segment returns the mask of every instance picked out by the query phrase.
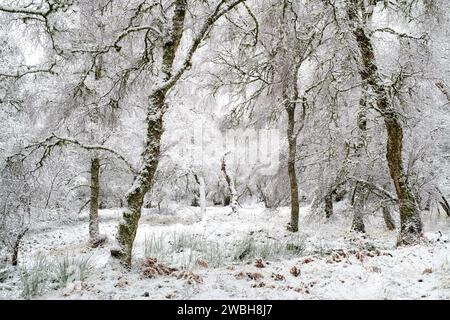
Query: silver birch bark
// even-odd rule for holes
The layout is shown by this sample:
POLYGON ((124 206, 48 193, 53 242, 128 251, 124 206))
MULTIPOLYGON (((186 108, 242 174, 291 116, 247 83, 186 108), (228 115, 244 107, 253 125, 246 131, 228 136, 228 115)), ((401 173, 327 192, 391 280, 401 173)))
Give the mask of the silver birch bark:
POLYGON ((184 30, 185 15, 188 9, 187 0, 175 0, 174 5, 174 10, 169 34, 162 48, 162 58, 160 68, 159 81, 150 92, 146 118, 147 128, 144 150, 141 155, 141 167, 137 174, 131 187, 126 196, 126 207, 122 215, 122 220, 119 224, 116 236, 117 246, 111 250, 112 256, 120 259, 121 263, 127 267, 131 266, 133 244, 137 230, 145 195, 151 188, 158 165, 161 149, 161 139, 164 131, 163 118, 167 108, 166 99, 167 93, 190 67, 192 58, 194 54, 214 23, 223 15, 245 0, 228 1, 224 0, 220 1, 211 15, 206 19, 197 35, 192 40, 178 70, 173 71, 173 65, 184 30))

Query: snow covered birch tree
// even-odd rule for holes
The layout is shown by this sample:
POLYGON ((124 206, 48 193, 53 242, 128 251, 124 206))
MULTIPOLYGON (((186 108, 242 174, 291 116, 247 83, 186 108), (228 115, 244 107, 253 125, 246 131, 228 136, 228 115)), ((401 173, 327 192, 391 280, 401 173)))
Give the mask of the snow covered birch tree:
POLYGON ((228 170, 227 169, 226 158, 227 154, 225 154, 222 159, 221 164, 221 171, 222 171, 228 187, 230 198, 230 206, 232 210, 232 213, 236 214, 238 211, 237 192, 235 186, 234 180, 233 179, 230 175, 228 170))
POLYGON ((367 33, 367 27, 364 23, 365 6, 364 1, 354 0, 348 0, 346 3, 346 8, 351 30, 353 34, 360 53, 361 64, 360 71, 360 75, 363 82, 371 91, 374 96, 375 103, 377 108, 384 120, 385 127, 387 132, 387 142, 386 157, 388 164, 390 175, 394 184, 398 199, 400 208, 401 228, 398 243, 407 245, 416 243, 419 241, 422 231, 422 224, 417 205, 417 200, 410 187, 403 164, 403 127, 398 113, 390 100, 380 77, 375 56, 375 52, 370 37, 367 33))
POLYGON ((231 112, 231 116, 252 118, 258 114, 265 113, 264 118, 268 123, 273 113, 276 122, 283 118, 287 142, 287 171, 289 179, 290 200, 291 212, 288 230, 298 232, 299 216, 299 192, 297 172, 298 145, 297 140, 303 129, 307 120, 308 105, 307 96, 309 92, 317 86, 318 80, 308 88, 309 83, 301 83, 301 68, 306 65, 322 41, 327 24, 320 4, 314 4, 302 1, 294 2, 283 0, 277 0, 262 4, 257 2, 248 6, 249 20, 247 24, 256 23, 255 30, 251 35, 255 39, 250 43, 248 31, 242 34, 243 39, 235 40, 238 44, 238 49, 219 51, 215 62, 224 69, 220 79, 215 86, 229 86, 241 92, 240 100, 231 112))
POLYGON ((127 266, 131 265, 133 243, 135 238, 144 198, 151 187, 158 165, 161 148, 161 140, 164 129, 163 124, 164 115, 167 110, 166 96, 170 90, 191 66, 192 58, 204 38, 218 19, 244 1, 240 0, 229 1, 223 0, 216 3, 212 13, 204 20, 199 30, 189 42, 188 49, 184 53, 179 48, 182 38, 186 34, 185 21, 190 2, 186 0, 174 0, 172 19, 169 22, 168 31, 162 47, 162 56, 158 70, 157 81, 151 89, 148 98, 147 114, 146 118, 147 128, 144 150, 141 155, 141 167, 134 180, 133 184, 126 197, 127 201, 126 209, 123 213, 123 220, 119 225, 117 235, 118 248, 111 250, 112 256, 119 258, 122 263, 127 266), (180 61, 179 67, 174 69, 175 59, 180 61))

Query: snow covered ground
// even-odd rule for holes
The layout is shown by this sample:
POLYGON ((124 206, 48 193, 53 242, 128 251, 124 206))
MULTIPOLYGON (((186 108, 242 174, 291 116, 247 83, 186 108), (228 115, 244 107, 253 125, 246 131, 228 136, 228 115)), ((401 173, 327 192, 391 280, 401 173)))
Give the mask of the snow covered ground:
POLYGON ((8 275, 0 284, 0 299, 17 299, 23 296, 23 275, 21 280, 20 271, 32 265, 40 257, 51 263, 66 257, 90 256, 93 268, 82 281, 78 279, 68 280, 64 286, 44 279, 41 292, 32 298, 43 299, 450 299, 450 245, 447 241, 450 235, 450 219, 427 211, 422 214, 426 229, 424 243, 413 247, 395 248, 397 231, 386 231, 380 213, 366 217, 367 236, 362 238, 348 232, 351 221, 350 213, 346 213, 342 204, 336 210, 336 214, 329 220, 309 212, 308 206, 301 209, 300 232, 296 236, 286 231, 286 224, 289 219, 289 209, 267 210, 260 206, 240 209, 238 215, 230 215, 230 208, 208 207, 205 216, 201 217, 199 208, 177 208, 174 213, 162 215, 146 210, 142 216, 135 244, 133 269, 126 271, 109 255, 121 210, 101 210, 100 231, 110 239, 103 247, 91 249, 87 246, 88 225, 86 215, 82 215, 77 222, 31 231, 24 240, 20 256, 21 268, 7 268, 8 275), (177 268, 176 272, 148 277, 143 274, 143 264, 147 258, 157 258, 156 264, 160 269, 177 268))

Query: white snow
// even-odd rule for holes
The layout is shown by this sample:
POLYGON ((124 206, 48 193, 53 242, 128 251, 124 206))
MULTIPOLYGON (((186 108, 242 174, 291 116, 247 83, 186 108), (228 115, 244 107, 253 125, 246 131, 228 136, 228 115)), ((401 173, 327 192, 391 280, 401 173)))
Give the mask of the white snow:
MULTIPOLYGON (((335 215, 327 222, 322 216, 310 213, 308 207, 301 207, 299 239, 304 240, 304 251, 296 256, 277 256, 263 261, 264 268, 255 267, 256 257, 245 261, 231 261, 230 256, 238 242, 251 236, 257 243, 291 238, 292 234, 285 229, 289 218, 289 208, 268 210, 259 205, 249 208, 241 208, 237 214, 230 214, 230 207, 207 207, 205 217, 201 220, 200 208, 179 208, 174 215, 159 215, 150 210, 144 210, 140 223, 134 249, 134 267, 128 272, 108 255, 122 210, 100 210, 100 231, 110 239, 104 247, 93 249, 87 248, 88 226, 86 216, 82 215, 76 223, 36 230, 30 233, 24 241, 19 260, 24 266, 40 253, 51 259, 68 254, 72 256, 92 252, 96 267, 85 281, 75 281, 60 289, 47 289, 38 299, 450 299, 450 245, 447 241, 450 229, 449 218, 426 212, 422 213, 426 231, 423 243, 413 247, 395 248, 397 231, 387 231, 383 224, 381 214, 365 217, 368 234, 365 238, 349 233, 351 218, 337 203, 335 215), (144 256, 145 240, 154 235, 166 235, 169 242, 173 234, 188 234, 201 236, 203 240, 219 243, 226 262, 219 268, 194 266, 192 271, 202 277, 202 283, 193 283, 170 276, 160 276, 150 279, 141 276, 140 269, 144 256), (250 279, 245 273, 259 273, 262 277, 257 280, 250 279), (297 278, 289 272, 294 265, 301 271, 297 278)), ((0 299, 19 298, 21 289, 18 271, 11 269, 12 276, 0 285, 0 299)))

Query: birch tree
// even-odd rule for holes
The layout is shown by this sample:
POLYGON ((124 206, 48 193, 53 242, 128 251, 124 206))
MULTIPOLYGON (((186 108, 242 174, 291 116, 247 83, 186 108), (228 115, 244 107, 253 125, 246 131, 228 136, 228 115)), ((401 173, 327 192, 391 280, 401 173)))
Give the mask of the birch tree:
POLYGON ((371 91, 374 96, 376 107, 383 118, 387 133, 386 152, 386 157, 391 178, 394 184, 398 199, 400 208, 401 227, 398 243, 407 245, 416 243, 420 238, 422 231, 422 224, 417 205, 417 200, 410 187, 403 164, 403 127, 399 115, 391 101, 385 87, 382 82, 378 69, 375 53, 371 39, 367 32, 367 27, 364 20, 366 12, 364 1, 352 0, 346 1, 346 11, 350 25, 350 29, 353 34, 360 53, 361 64, 360 75, 363 82, 371 91))
POLYGON ((317 86, 303 83, 300 88, 301 67, 307 64, 321 42, 327 24, 322 15, 321 4, 316 5, 303 2, 295 3, 288 1, 270 1, 266 3, 257 5, 250 5, 246 8, 250 13, 247 24, 254 24, 254 32, 250 34, 245 33, 239 38, 240 46, 234 50, 223 49, 215 60, 216 64, 223 67, 224 72, 221 78, 216 81, 215 87, 228 86, 239 89, 242 94, 236 102, 236 106, 231 111, 231 117, 250 118, 256 118, 258 113, 265 113, 265 121, 285 119, 285 126, 287 145, 287 171, 289 176, 291 216, 288 229, 293 232, 298 232, 299 214, 299 192, 297 170, 297 140, 305 125, 308 109, 307 94, 317 86), (257 104, 268 107, 269 111, 258 110, 257 104))
POLYGON ((167 110, 166 98, 169 91, 191 66, 192 58, 204 38, 218 19, 244 1, 243 0, 229 1, 222 0, 215 4, 212 12, 202 23, 199 29, 190 41, 184 53, 179 50, 180 43, 184 34, 186 34, 185 24, 186 14, 190 4, 185 0, 176 0, 174 3, 172 16, 167 29, 167 34, 161 48, 161 60, 159 61, 157 81, 150 90, 148 97, 148 102, 146 119, 147 127, 144 150, 141 155, 141 166, 127 195, 127 207, 123 214, 123 220, 119 225, 117 235, 118 248, 111 250, 113 256, 119 258, 124 265, 131 266, 132 249, 141 213, 144 197, 151 187, 158 165, 161 148, 161 140, 164 129, 163 124, 164 115, 167 110), (174 68, 174 60, 179 60, 179 68, 174 68))

